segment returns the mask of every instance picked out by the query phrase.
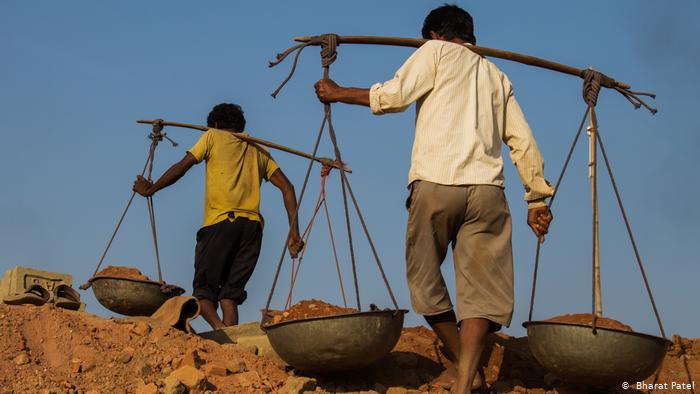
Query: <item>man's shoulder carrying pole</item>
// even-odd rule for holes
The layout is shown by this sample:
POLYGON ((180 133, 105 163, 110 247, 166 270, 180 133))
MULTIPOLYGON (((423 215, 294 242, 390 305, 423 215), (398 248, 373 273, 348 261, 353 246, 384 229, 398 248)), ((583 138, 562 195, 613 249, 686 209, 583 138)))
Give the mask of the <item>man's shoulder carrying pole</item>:
MULTIPOLYGON (((318 157, 312 155, 289 147, 265 140, 238 133, 232 133, 235 137, 252 144, 256 146, 259 145, 282 151, 316 161, 324 165, 327 165, 344 171, 350 173, 352 172, 351 168, 341 163, 337 163, 328 158, 318 157)), ((171 122, 160 119, 156 119, 154 120, 137 120, 137 123, 142 124, 151 124, 155 125, 176 127, 193 129, 205 132, 211 128, 204 126, 178 122, 171 122)))

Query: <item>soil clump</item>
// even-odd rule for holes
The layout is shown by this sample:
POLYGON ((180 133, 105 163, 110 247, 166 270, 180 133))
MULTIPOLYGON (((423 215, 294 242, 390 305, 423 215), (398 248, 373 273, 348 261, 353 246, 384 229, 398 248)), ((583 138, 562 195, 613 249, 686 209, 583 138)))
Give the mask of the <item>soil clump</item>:
POLYGON ((129 279, 147 281, 152 281, 149 277, 141 273, 141 271, 135 268, 123 266, 112 266, 110 265, 105 268, 93 276, 96 277, 109 277, 129 279))
POLYGON ((309 300, 304 300, 300 301, 287 310, 281 311, 275 311, 271 310, 267 312, 272 318, 269 324, 274 324, 286 321, 298 320, 302 319, 346 314, 351 313, 356 313, 358 310, 354 308, 349 308, 337 306, 317 299, 313 299, 309 300))
MULTIPOLYGON (((544 320, 550 322, 556 322, 578 324, 592 326, 593 316, 591 313, 581 313, 577 314, 569 314, 557 316, 544 320)), ((603 317, 596 318, 596 327, 615 329, 630 332, 634 332, 632 327, 614 319, 603 317)))

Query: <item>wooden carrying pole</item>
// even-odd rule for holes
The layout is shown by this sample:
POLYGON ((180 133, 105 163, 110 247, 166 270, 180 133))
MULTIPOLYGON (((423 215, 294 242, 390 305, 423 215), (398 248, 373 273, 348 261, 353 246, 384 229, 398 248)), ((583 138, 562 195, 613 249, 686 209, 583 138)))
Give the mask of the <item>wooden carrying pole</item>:
MULTIPOLYGON (((466 44, 470 50, 480 55, 493 57, 517 62, 576 76, 582 77, 584 70, 533 56, 497 49, 466 44)), ((367 36, 338 36, 337 40, 338 44, 366 44, 395 46, 414 47, 416 48, 421 46, 429 40, 424 39, 393 37, 367 36)), ((314 37, 306 36, 293 38, 298 42, 316 44, 314 37)), ((615 86, 622 89, 630 89, 630 85, 618 81, 614 81, 615 86)))
MULTIPOLYGON (((282 151, 316 161, 322 164, 326 165, 351 173, 352 171, 350 167, 336 163, 331 159, 320 157, 316 157, 304 152, 265 140, 238 133, 231 133, 236 137, 242 140, 250 143, 262 145, 274 149, 282 151)), ((160 124, 164 126, 169 126, 187 128, 202 131, 207 131, 209 127, 178 122, 172 122, 160 120, 137 120, 137 123, 142 124, 160 124)))

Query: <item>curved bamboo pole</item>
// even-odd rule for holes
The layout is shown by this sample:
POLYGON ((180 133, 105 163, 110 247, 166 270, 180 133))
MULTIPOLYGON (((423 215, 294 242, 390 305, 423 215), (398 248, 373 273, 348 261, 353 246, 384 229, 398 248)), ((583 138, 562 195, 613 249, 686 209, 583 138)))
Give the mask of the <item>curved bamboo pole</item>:
MULTIPOLYGON (((493 57, 517 62, 576 76, 581 77, 584 70, 574 67, 536 57, 503 50, 473 45, 465 45, 472 51, 480 55, 493 57)), ((365 36, 338 36, 337 44, 361 44, 382 45, 412 47, 419 47, 429 40, 423 39, 395 37, 365 36)), ((314 37, 308 36, 294 37, 296 42, 310 43, 313 45, 319 45, 314 42, 314 37)), ((613 80, 614 86, 624 89, 630 89, 630 85, 622 82, 613 80)))

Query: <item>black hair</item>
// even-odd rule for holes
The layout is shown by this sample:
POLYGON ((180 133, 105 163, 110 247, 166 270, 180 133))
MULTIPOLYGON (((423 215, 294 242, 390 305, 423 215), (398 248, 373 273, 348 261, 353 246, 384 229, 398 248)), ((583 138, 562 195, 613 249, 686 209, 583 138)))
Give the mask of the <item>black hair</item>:
POLYGON ((440 35, 447 40, 458 38, 472 44, 476 45, 476 40, 474 34, 473 20, 471 16, 468 12, 456 5, 446 4, 433 10, 426 16, 422 29, 422 35, 424 39, 432 39, 430 32, 432 31, 440 35))
POLYGON ((229 129, 238 132, 244 131, 246 122, 242 108, 238 104, 222 103, 213 107, 207 118, 207 126, 209 127, 221 129, 229 129))

